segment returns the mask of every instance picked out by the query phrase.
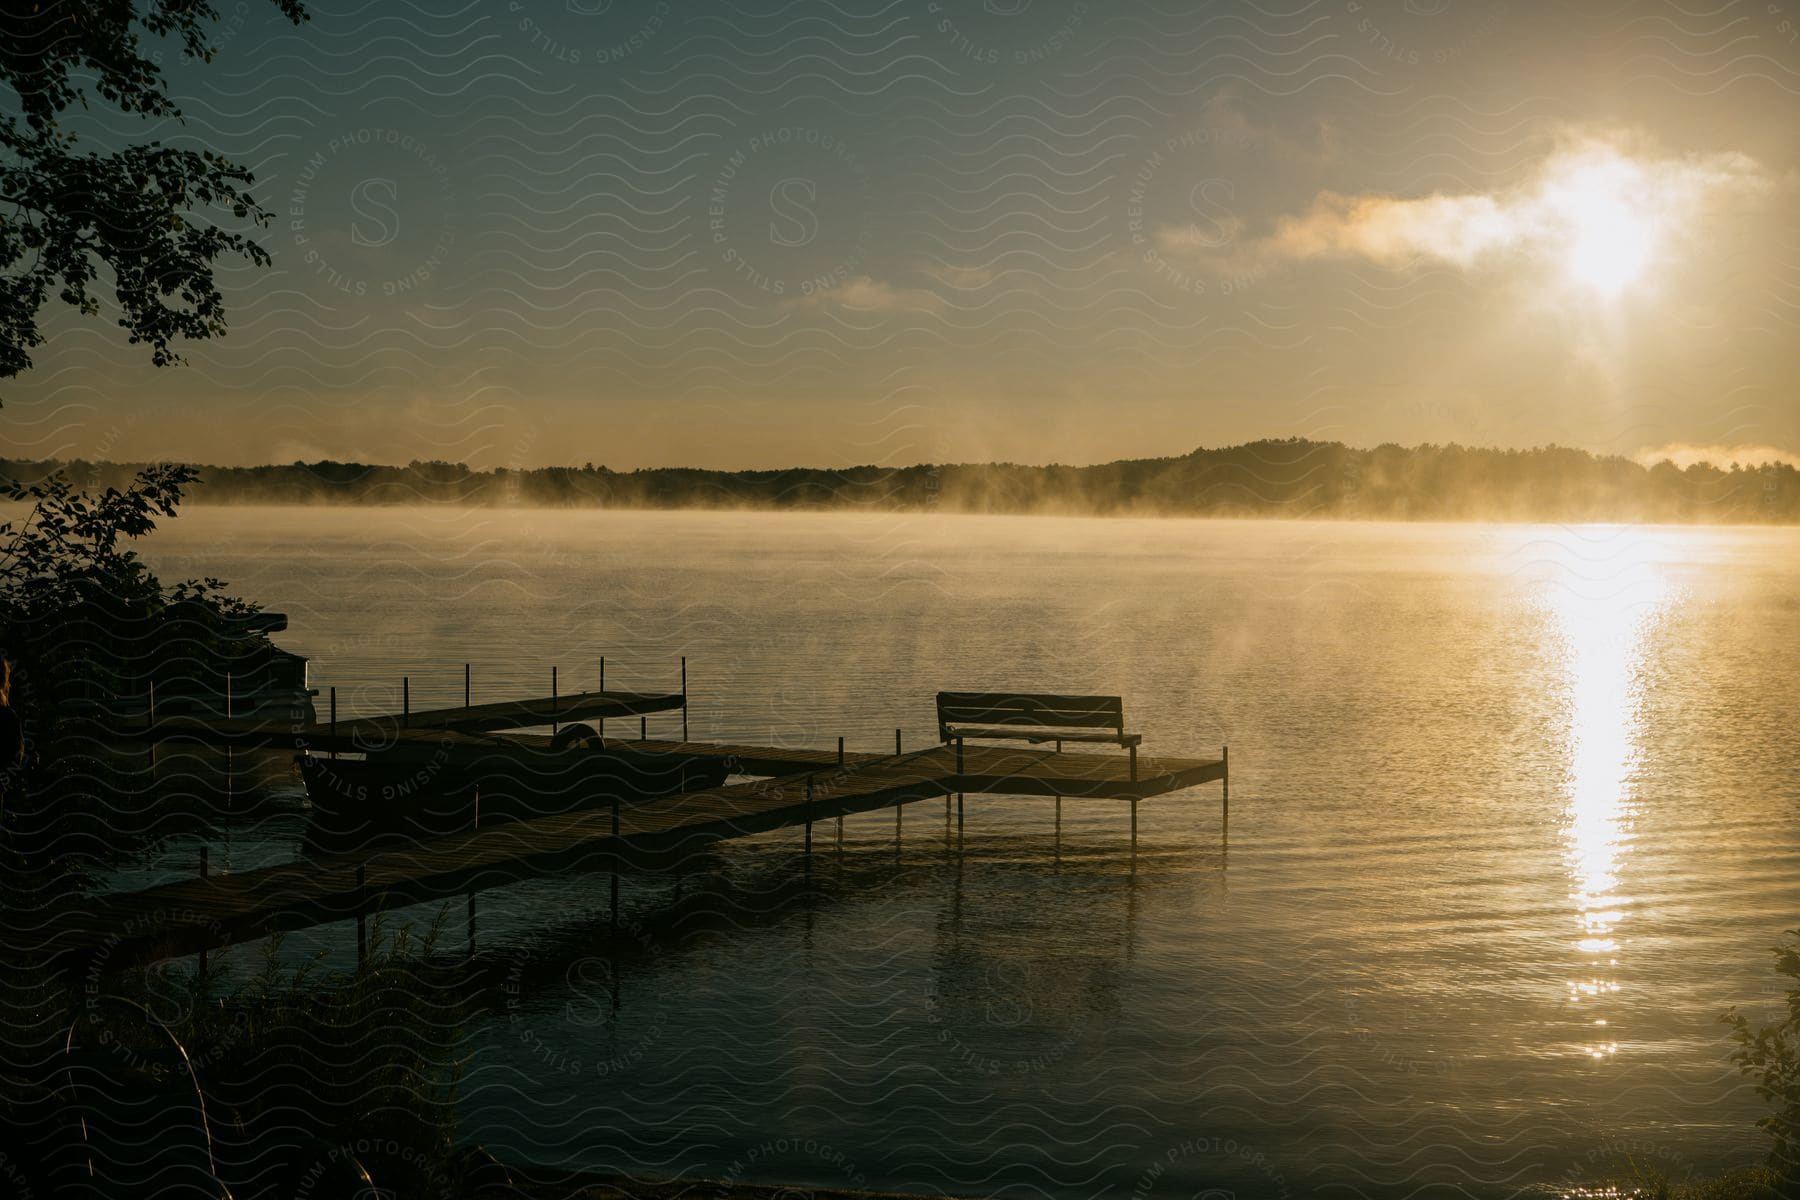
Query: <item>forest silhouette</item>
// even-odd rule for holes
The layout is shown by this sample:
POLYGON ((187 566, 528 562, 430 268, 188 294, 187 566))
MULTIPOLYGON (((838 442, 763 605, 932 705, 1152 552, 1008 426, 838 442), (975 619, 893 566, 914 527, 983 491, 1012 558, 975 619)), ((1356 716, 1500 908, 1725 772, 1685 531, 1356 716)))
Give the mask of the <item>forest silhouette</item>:
MULTIPOLYGON (((408 504, 655 509, 942 511, 955 513, 1542 521, 1790 523, 1800 520, 1800 473, 1790 463, 1654 465, 1560 446, 1517 449, 1385 444, 1369 450, 1296 438, 1196 450, 1186 455, 1077 466, 998 463, 728 471, 687 468, 644 468, 621 473, 602 466, 474 469, 458 462, 415 461, 403 466, 331 461, 245 467, 203 467, 189 495, 192 503, 393 505, 408 504)), ((0 476, 28 482, 60 469, 87 487, 123 487, 144 464, 0 460, 0 476)))

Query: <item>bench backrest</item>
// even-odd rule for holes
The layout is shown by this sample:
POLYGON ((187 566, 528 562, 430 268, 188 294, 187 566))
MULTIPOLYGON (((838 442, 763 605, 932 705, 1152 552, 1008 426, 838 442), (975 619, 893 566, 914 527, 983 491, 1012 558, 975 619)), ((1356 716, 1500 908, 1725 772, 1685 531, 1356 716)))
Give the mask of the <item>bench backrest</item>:
POLYGON ((1065 695, 984 692, 939 692, 937 696, 937 711, 941 740, 950 740, 949 725, 1009 726, 1076 729, 1109 728, 1123 735, 1124 729, 1122 698, 1117 696, 1065 695))

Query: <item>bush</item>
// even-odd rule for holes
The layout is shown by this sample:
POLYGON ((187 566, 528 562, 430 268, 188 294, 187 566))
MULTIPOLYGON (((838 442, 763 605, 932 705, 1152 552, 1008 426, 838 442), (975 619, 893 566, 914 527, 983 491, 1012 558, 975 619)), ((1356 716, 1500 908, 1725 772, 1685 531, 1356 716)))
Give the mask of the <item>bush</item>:
POLYGON ((1774 1106, 1774 1111, 1757 1122, 1772 1137, 1770 1164, 1784 1195, 1800 1195, 1800 930, 1791 930, 1773 950, 1777 971, 1793 982, 1786 992, 1786 1016, 1782 1019, 1756 1028, 1734 1007, 1721 1018, 1731 1027, 1731 1037, 1738 1047, 1731 1056, 1742 1072, 1755 1081, 1757 1093, 1774 1106))

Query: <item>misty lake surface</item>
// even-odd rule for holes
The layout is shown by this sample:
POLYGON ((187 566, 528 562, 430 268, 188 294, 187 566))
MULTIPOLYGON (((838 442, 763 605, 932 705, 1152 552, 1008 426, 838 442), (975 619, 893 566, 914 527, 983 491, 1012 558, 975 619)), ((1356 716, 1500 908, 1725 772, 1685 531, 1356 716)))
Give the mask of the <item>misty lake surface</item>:
MULTIPOLYGON (((605 875, 518 885, 482 894, 479 944, 509 972, 505 1000, 468 1029, 463 1135, 509 1159, 612 1171, 1007 1197, 1555 1195, 1638 1165, 1676 1179, 1761 1161, 1760 1103, 1729 1061, 1722 1009, 1773 1017, 1782 995, 1768 949, 1800 915, 1800 530, 1059 519, 943 516, 195 508, 154 535, 145 554, 164 576, 213 575, 291 619, 278 643, 311 657, 314 686, 337 685, 343 715, 397 710, 402 673, 419 708, 460 703, 465 659, 478 701, 547 693, 552 663, 566 692, 595 686, 602 654, 610 687, 676 691, 688 655, 694 738, 872 750, 934 739, 933 692, 961 688, 1120 694, 1148 753, 1233 755, 1228 847, 1216 784, 1144 802, 1134 864, 1123 802, 1066 801, 1060 844, 1049 799, 970 796, 960 843, 935 801, 884 812, 849 818, 841 857, 827 834, 806 888, 798 830, 721 846, 704 873, 624 880, 626 948, 607 954, 605 875)), ((301 794, 287 811, 235 831, 213 859, 238 870, 295 856, 301 794)), ((165 846, 143 877, 185 874, 192 844, 165 846)), ((353 955, 344 925, 293 939, 353 955)))

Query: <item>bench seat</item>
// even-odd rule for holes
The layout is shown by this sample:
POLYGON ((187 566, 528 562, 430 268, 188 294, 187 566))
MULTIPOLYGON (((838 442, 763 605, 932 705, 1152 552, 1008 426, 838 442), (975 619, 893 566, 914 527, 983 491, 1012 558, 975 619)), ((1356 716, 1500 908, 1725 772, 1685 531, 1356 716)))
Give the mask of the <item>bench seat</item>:
POLYGON ((1141 744, 1142 734, 1131 733, 1042 728, 1000 727, 971 727, 950 725, 945 727, 952 738, 1015 739, 1032 743, 1069 741, 1074 742, 1114 744, 1124 747, 1133 747, 1141 744))
POLYGON ((1131 781, 1137 780, 1137 752, 1142 735, 1126 732, 1122 697, 1114 696, 987 692, 938 692, 937 713, 941 741, 955 744, 958 773, 962 772, 964 739, 1009 739, 1035 744, 1069 742, 1113 744, 1129 751, 1131 781))

